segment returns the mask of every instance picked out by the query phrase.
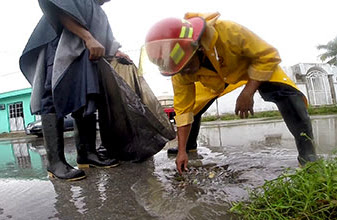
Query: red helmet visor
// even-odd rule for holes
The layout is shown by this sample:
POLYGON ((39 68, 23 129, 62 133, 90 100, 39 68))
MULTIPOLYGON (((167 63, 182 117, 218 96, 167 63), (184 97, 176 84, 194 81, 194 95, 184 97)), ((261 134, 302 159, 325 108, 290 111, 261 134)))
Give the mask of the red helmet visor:
POLYGON ((198 48, 198 44, 192 39, 187 39, 185 38, 181 39, 172 39, 158 40, 146 43, 145 45, 148 56, 151 61, 158 66, 161 73, 168 76, 173 75, 179 72, 188 62, 194 54, 198 48))

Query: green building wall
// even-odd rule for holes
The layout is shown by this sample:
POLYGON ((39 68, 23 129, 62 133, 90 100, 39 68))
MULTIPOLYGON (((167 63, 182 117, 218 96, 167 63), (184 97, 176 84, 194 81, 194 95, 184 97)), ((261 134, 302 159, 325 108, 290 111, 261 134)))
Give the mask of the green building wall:
POLYGON ((10 132, 9 113, 9 105, 17 102, 21 102, 23 103, 24 123, 25 127, 31 122, 35 121, 35 116, 31 114, 30 109, 31 88, 25 88, 27 89, 23 89, 9 92, 3 93, 0 94, 0 107, 4 107, 4 109, 0 109, 0 133, 9 132, 10 132))

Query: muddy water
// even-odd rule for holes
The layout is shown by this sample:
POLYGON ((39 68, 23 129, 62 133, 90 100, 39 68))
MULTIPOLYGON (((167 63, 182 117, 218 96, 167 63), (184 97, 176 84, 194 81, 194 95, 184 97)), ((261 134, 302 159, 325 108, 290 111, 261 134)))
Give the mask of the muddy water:
MULTIPOLYGON (((82 181, 69 183, 56 180, 49 181, 45 170, 46 162, 46 156, 42 139, 38 138, 31 141, 24 140, 6 141, 0 142, 0 219, 178 219, 239 219, 228 212, 231 202, 244 200, 248 198, 248 190, 263 184, 264 180, 269 180, 276 177, 287 168, 294 168, 298 166, 296 158, 297 154, 294 140, 282 121, 278 120, 270 121, 252 120, 248 121, 203 123, 200 133, 198 153, 189 154, 189 171, 182 176, 176 175, 174 157, 168 157, 164 149, 152 158, 142 163, 136 163, 122 162, 120 166, 112 169, 86 169, 87 178, 82 181)), ((318 152, 321 156, 327 157, 335 150, 337 139, 336 134, 337 116, 327 116, 312 119, 313 128, 318 152)), ((76 165, 76 155, 72 138, 66 138, 66 155, 68 162, 74 166, 76 165)), ((166 148, 176 144, 173 140, 166 148)))

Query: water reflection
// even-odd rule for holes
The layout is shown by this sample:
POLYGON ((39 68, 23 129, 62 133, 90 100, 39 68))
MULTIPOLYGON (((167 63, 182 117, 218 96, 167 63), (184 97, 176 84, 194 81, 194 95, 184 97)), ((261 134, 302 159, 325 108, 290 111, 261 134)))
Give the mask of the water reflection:
POLYGON ((156 219, 156 217, 149 215, 144 208, 136 200, 134 191, 131 190, 132 186, 141 179, 146 179, 150 176, 152 176, 153 170, 152 160, 150 160, 140 164, 135 164, 124 161, 123 165, 112 169, 86 169, 87 178, 81 181, 71 183, 62 181, 54 180, 50 182, 53 184, 56 195, 54 207, 59 212, 54 216, 58 219, 141 219, 156 219))
MULTIPOLYGON (((0 178, 32 179, 48 180, 46 171, 47 161, 46 151, 43 145, 43 139, 41 138, 30 140, 20 140, 8 141, 0 142, 0 178)), ((76 156, 72 153, 76 150, 71 147, 65 149, 66 153, 67 161, 72 165, 76 165, 76 156)))
MULTIPOLYGON (((268 121, 252 122, 243 126, 236 126, 235 122, 225 123, 218 123, 215 125, 211 123, 205 124, 202 126, 199 137, 200 143, 205 146, 214 147, 241 146, 259 143, 267 145, 278 145, 282 144, 282 146, 283 147, 289 148, 289 144, 283 144, 284 142, 294 142, 293 137, 282 120, 270 120, 268 121)), ((330 154, 335 151, 337 144, 337 116, 321 116, 317 117, 312 117, 312 122, 313 130, 317 152, 321 154, 330 154)))
MULTIPOLYGON (((31 141, 0 142, 0 219, 32 219, 169 219, 238 219, 228 212, 231 202, 244 200, 248 198, 248 189, 254 188, 263 184, 265 180, 274 179, 287 168, 297 168, 297 152, 294 140, 283 122, 278 120, 243 125, 218 123, 208 123, 203 125, 200 131, 198 153, 189 155, 189 171, 182 176, 177 175, 174 157, 168 157, 166 151, 161 151, 152 158, 141 163, 122 162, 121 166, 111 169, 86 169, 87 178, 78 182, 67 182, 56 180, 49 181, 45 170, 46 166, 46 153, 43 147, 43 139, 38 139, 31 141)), ((318 152, 322 155, 332 153, 337 145, 336 124, 337 116, 313 119, 313 129, 318 148, 318 152)), ((76 165, 76 151, 74 147, 73 139, 66 139, 66 158, 72 166, 76 165)))
POLYGON ((326 116, 328 117, 323 117, 315 119, 312 120, 313 129, 315 140, 317 144, 318 152, 320 153, 327 154, 336 153, 337 141, 337 116, 326 116))
POLYGON ((5 179, 7 180, 0 179, 0 193, 1 197, 0 202, 0 219, 16 219, 20 220, 29 219, 51 219, 57 211, 54 207, 55 200, 54 198, 55 194, 49 181, 44 181, 33 179, 23 179, 19 180, 15 179, 5 179))
POLYGON ((30 179, 46 179, 45 172, 46 158, 44 149, 38 149, 30 147, 29 148, 30 144, 23 142, 13 142, 15 143, 7 142, 0 142, 0 178, 7 178, 30 179))
MULTIPOLYGON (((140 179, 145 179, 152 175, 153 171, 153 162, 151 159, 143 163, 137 164, 126 162, 121 166, 113 169, 89 169, 85 171, 88 177, 87 179, 77 182, 68 182, 56 180, 48 181, 46 169, 46 153, 43 146, 43 139, 39 138, 32 141, 25 140, 0 142, 0 219, 27 219, 26 213, 30 214, 28 219, 142 219, 157 219, 147 213, 141 205, 137 203, 134 193, 131 189, 133 185, 140 179)), ((65 149, 67 161, 74 166, 76 165, 76 152, 73 139, 65 139, 65 149)))

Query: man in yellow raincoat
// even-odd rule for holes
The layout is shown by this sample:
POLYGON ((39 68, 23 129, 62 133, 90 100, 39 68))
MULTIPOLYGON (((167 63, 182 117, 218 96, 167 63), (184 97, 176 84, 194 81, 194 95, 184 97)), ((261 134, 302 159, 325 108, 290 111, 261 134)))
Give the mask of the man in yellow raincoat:
POLYGON ((294 136, 299 154, 298 161, 302 165, 309 161, 315 161, 317 158, 312 141, 313 137, 311 123, 306 106, 306 98, 278 65, 281 61, 277 50, 244 27, 236 23, 229 21, 218 20, 220 13, 186 13, 184 19, 168 18, 157 22, 147 33, 145 46, 149 59, 158 66, 162 75, 172 76, 172 80, 174 92, 174 107, 176 114, 175 118, 177 126, 178 148, 169 149, 168 153, 177 153, 176 163, 179 173, 187 169, 188 158, 187 153, 196 149, 197 145, 196 141, 199 132, 201 116, 215 99, 241 86, 245 85, 236 102, 235 113, 242 118, 247 118, 249 114, 253 114, 253 96, 258 89, 264 100, 274 102, 277 106, 289 130, 294 136))

